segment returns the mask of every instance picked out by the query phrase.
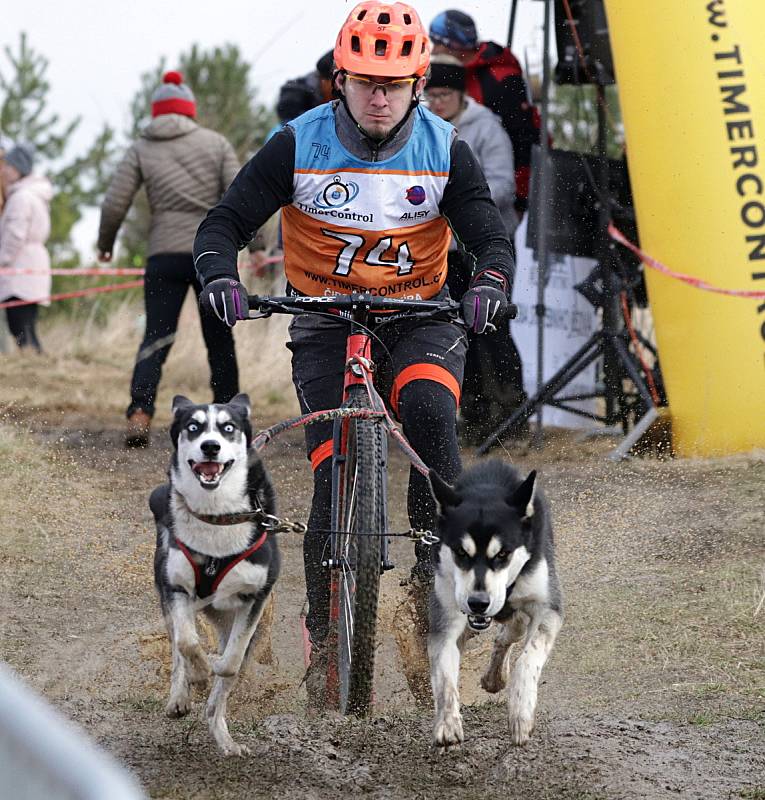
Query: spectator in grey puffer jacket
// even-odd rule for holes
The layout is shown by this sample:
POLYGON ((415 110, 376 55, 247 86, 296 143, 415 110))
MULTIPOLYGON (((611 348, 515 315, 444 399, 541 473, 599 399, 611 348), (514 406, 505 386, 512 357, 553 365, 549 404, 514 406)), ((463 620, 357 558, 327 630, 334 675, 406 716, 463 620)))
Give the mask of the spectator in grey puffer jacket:
MULTIPOLYGON (((434 55, 431 60, 431 73, 425 93, 430 110, 456 126, 459 138, 467 142, 482 169, 494 201, 505 223, 511 243, 518 223, 515 207, 515 172, 512 143, 499 117, 466 94, 466 70, 459 60, 449 55, 434 55)), ((510 326, 508 321, 493 332, 478 336, 470 336, 462 389, 460 416, 461 437, 469 443, 479 444, 527 398, 523 386, 521 358, 510 332, 510 326)), ((454 244, 448 256, 450 266, 447 281, 451 296, 458 301, 468 288, 462 276, 472 274, 472 265, 459 265, 470 256, 454 244)), ((511 431, 515 436, 524 431, 511 431)))
POLYGON ((430 110, 453 124, 457 129, 459 137, 467 143, 479 162, 490 189, 492 198, 502 214, 511 242, 519 220, 514 210, 515 194, 515 173, 512 143, 502 124, 501 119, 488 108, 478 103, 465 93, 465 68, 455 57, 447 55, 436 55, 431 58, 431 74, 426 89, 426 97, 430 110))
MULTIPOLYGON (((118 231, 141 184, 145 184, 151 215, 151 219, 144 287, 146 318, 145 334, 138 352, 131 385, 131 401, 127 410, 128 424, 125 444, 131 447, 146 447, 149 443, 149 429, 163 366, 175 337, 180 312, 188 288, 193 286, 196 297, 201 290, 193 264, 192 247, 197 228, 207 211, 219 201, 238 171, 240 166, 235 152, 225 136, 196 124, 196 104, 193 94, 178 71, 167 72, 152 98, 152 121, 128 150, 113 177, 102 204, 98 242, 99 260, 110 261, 118 231)), ((238 392, 238 371, 231 329, 212 315, 202 315, 201 322, 210 367, 213 402, 226 402, 238 392)))

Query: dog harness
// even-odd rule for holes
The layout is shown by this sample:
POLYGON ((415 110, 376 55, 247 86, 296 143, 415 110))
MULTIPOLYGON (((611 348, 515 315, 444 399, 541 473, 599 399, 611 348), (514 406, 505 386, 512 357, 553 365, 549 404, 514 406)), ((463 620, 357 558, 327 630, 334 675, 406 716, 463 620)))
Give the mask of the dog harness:
POLYGON ((208 556, 200 553, 196 554, 204 557, 204 564, 198 564, 194 559, 194 552, 175 536, 175 543, 185 556, 193 568, 195 577, 195 589, 198 598, 204 599, 214 594, 227 573, 239 563, 257 551, 266 541, 268 531, 264 530, 255 542, 243 552, 219 558, 208 556))

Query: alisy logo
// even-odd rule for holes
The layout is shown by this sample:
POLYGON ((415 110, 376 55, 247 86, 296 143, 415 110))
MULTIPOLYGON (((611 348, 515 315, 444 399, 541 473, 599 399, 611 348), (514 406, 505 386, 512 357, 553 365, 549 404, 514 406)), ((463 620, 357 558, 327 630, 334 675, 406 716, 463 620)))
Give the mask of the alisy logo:
POLYGON ((350 181, 343 183, 339 175, 335 175, 331 182, 322 188, 315 197, 314 202, 316 206, 325 209, 341 208, 354 200, 359 192, 359 186, 354 182, 350 181))
POLYGON ((424 188, 420 185, 416 185, 406 189, 406 199, 413 205, 420 205, 426 200, 426 193, 424 188))

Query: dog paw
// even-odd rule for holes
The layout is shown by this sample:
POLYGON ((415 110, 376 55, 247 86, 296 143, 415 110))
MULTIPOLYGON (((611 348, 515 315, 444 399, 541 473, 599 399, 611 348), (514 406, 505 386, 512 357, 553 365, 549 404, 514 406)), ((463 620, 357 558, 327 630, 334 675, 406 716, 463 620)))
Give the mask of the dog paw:
POLYGON ((462 720, 462 716, 458 713, 455 715, 445 715, 436 721, 433 734, 433 742, 436 747, 443 748, 449 748, 461 744, 464 740, 462 720))
POLYGON ((534 729, 535 723, 535 719, 533 713, 515 712, 511 711, 509 717, 509 727, 511 740, 514 745, 521 746, 525 744, 529 739, 534 729))
POLYGON ((229 736, 225 737, 216 737, 216 743, 220 754, 224 757, 239 757, 251 754, 250 749, 246 746, 236 742, 229 736))
POLYGON ((490 668, 483 675, 480 682, 483 689, 489 693, 497 693, 504 689, 506 685, 506 680, 501 670, 495 670, 490 668))
POLYGON ((219 752, 225 757, 240 757, 248 755, 251 753, 250 749, 244 745, 236 743, 232 738, 231 740, 225 743, 218 743, 219 752))
POLYGON ((166 715, 171 718, 179 718, 188 714, 191 709, 191 703, 189 695, 183 696, 171 697, 168 702, 165 708, 166 715))

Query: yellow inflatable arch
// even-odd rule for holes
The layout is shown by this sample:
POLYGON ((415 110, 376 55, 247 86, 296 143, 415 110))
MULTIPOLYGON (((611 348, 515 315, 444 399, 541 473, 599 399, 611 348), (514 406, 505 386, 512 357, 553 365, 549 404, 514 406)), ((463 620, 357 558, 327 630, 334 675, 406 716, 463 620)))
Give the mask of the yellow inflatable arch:
MULTIPOLYGON (((728 289, 765 291, 765 0, 605 0, 624 124, 634 199, 643 250, 673 269, 728 289)), ((765 299, 730 297, 703 291, 647 269, 647 279, 663 373, 668 393, 675 447, 679 455, 716 455, 765 447, 765 299)))

